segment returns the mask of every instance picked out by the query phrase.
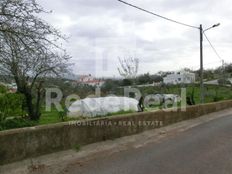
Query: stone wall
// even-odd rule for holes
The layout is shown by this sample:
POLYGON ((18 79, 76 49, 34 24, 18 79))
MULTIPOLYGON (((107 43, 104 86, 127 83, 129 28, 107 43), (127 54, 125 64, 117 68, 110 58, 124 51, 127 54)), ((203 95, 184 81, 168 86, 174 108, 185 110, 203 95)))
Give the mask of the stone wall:
POLYGON ((75 122, 60 123, 56 124, 40 126, 3 131, 0 132, 0 165, 28 158, 73 148, 77 145, 84 145, 97 142, 121 137, 139 133, 143 131, 160 127, 185 120, 195 118, 210 113, 232 107, 232 100, 201 105, 191 106, 186 108, 186 112, 179 109, 177 111, 165 110, 141 113, 136 113, 104 118, 93 119, 91 120, 86 120, 75 122))

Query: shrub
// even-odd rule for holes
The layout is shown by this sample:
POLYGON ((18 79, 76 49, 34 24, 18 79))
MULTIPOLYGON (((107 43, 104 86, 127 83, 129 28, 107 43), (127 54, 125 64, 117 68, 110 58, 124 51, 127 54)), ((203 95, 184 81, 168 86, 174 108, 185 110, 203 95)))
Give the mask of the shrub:
POLYGON ((5 130, 9 129, 18 128, 28 127, 35 126, 37 123, 33 121, 28 120, 23 118, 15 118, 11 119, 5 119, 4 121, 0 122, 0 130, 5 130))
POLYGON ((65 107, 64 111, 60 111, 58 112, 59 118, 61 121, 65 121, 65 117, 66 118, 68 113, 68 109, 65 107))
POLYGON ((0 123, 4 121, 6 118, 6 114, 5 113, 0 111, 0 123))
POLYGON ((80 144, 76 144, 74 147, 74 148, 78 153, 81 149, 81 145, 80 144))
POLYGON ((23 102, 24 98, 23 97, 21 94, 17 94, 8 93, 0 95, 0 111, 6 116, 18 116, 23 114, 23 108, 22 110, 23 102))
POLYGON ((7 88, 4 86, 0 84, 0 94, 3 94, 7 92, 7 88))

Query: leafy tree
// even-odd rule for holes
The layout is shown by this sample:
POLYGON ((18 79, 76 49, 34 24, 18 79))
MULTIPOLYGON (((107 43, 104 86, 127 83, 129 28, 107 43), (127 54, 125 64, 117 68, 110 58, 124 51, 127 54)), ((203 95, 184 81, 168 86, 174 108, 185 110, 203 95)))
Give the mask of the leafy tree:
POLYGON ((122 86, 131 86, 132 84, 132 80, 128 79, 123 79, 122 84, 122 86))
POLYGON ((21 94, 7 93, 5 94, 1 94, 0 97, 0 110, 1 114, 5 116, 5 117, 12 116, 17 116, 22 115, 24 111, 23 108, 23 102, 24 98, 21 94))
POLYGON ((147 73, 142 75, 141 75, 137 78, 138 82, 138 84, 146 84, 151 82, 151 79, 149 73, 147 73))
POLYGON ((163 77, 159 75, 151 75, 150 77, 152 82, 163 82, 163 77))
POLYGON ((230 73, 232 73, 232 63, 228 64, 226 64, 225 67, 225 72, 230 73))
POLYGON ((102 90, 106 92, 109 92, 117 89, 120 85, 120 81, 119 80, 107 79, 102 87, 102 90))
POLYGON ((43 77, 58 75, 58 74, 66 71, 68 66, 67 61, 70 57, 65 53, 67 52, 60 47, 61 40, 66 39, 57 30, 38 17, 39 13, 45 13, 44 9, 33 0, 1 0, 0 3, 0 73, 3 75, 8 75, 12 76, 17 84, 18 92, 25 96, 28 114, 32 120, 38 120, 40 116, 40 102, 42 92, 41 92, 43 85, 43 77))

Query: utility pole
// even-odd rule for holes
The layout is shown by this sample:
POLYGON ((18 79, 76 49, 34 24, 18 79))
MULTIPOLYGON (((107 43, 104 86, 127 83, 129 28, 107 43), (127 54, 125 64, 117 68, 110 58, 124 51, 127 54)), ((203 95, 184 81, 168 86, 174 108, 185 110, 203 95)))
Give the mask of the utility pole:
POLYGON ((199 28, 200 34, 200 101, 203 105, 204 101, 204 91, 203 76, 203 30, 202 25, 201 23, 199 28))

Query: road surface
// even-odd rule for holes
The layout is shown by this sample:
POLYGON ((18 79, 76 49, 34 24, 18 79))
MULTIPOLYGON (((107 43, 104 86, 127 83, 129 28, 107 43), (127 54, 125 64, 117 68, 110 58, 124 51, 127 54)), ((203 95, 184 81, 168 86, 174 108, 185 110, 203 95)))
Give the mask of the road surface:
POLYGON ((159 142, 147 144, 145 146, 138 148, 132 148, 116 153, 107 156, 103 155, 82 163, 77 163, 67 167, 62 173, 73 174, 232 174, 232 113, 231 115, 216 119, 199 125, 186 131, 159 142))

